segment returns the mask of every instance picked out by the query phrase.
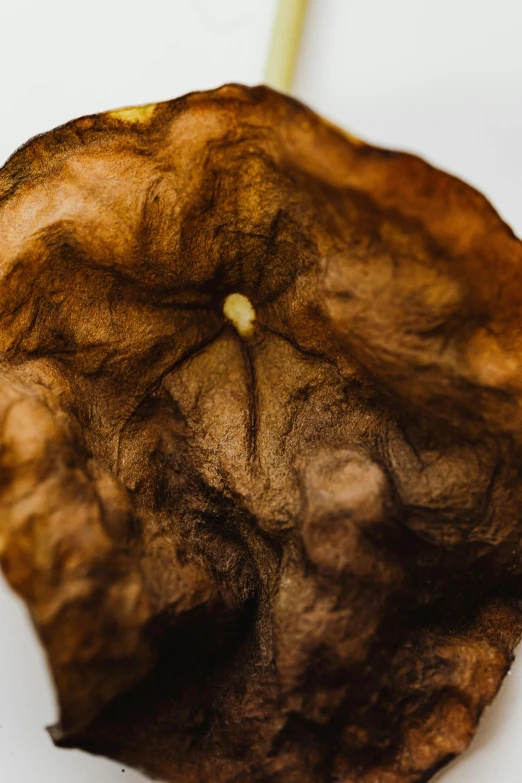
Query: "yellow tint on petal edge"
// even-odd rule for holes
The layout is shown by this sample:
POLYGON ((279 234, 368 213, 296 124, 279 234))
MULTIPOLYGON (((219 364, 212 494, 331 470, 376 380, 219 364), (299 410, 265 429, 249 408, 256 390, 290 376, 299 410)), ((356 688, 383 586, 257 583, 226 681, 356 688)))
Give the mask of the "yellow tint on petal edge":
POLYGON ((156 103, 146 105, 123 108, 111 111, 107 113, 109 117, 130 123, 140 123, 148 121, 152 116, 156 108, 156 103))

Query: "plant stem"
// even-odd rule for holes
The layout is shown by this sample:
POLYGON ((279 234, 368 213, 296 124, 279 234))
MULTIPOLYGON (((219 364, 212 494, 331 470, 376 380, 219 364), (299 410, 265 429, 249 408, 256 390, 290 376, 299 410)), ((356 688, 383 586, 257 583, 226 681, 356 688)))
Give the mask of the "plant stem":
POLYGON ((265 84, 276 89, 287 93, 291 91, 304 21, 309 0, 279 0, 272 36, 270 49, 265 74, 265 84))

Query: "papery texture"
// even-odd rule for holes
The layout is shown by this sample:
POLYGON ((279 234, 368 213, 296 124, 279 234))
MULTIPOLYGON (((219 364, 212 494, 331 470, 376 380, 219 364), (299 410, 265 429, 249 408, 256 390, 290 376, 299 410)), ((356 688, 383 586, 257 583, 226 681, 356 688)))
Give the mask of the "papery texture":
POLYGON ((419 783, 466 747, 508 669, 521 631, 522 245, 479 192, 413 156, 371 147, 343 133, 298 103, 268 89, 231 86, 161 104, 83 118, 30 141, 0 171, 0 541, 4 574, 27 604, 50 662, 61 708, 55 741, 110 756, 175 783, 419 783), (241 323, 226 304, 234 293, 250 309, 241 323))

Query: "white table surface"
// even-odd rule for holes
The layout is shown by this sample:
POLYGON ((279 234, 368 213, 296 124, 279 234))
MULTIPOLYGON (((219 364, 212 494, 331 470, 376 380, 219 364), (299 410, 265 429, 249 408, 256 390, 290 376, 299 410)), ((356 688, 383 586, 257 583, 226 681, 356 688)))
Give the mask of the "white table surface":
MULTIPOLYGON (((519 235, 522 229, 522 4, 518 0, 311 0, 294 91, 297 97, 361 137, 380 144, 414 151, 481 188, 519 235)), ((153 102, 234 80, 252 84, 261 82, 276 0, 89 0, 88 4, 59 0, 0 0, 0 163, 32 135, 43 132, 74 117, 121 106, 153 102)), ((43 727, 55 720, 55 706, 43 658, 20 602, 0 584, 0 783, 136 783, 145 779, 123 766, 73 751, 55 750, 43 727)), ((522 783, 522 662, 521 658, 488 712, 468 753, 440 775, 440 783, 522 783)))

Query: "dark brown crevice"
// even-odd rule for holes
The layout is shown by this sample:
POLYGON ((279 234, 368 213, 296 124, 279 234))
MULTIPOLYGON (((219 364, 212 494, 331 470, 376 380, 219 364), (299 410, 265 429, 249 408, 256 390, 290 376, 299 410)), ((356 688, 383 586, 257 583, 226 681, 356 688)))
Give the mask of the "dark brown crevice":
POLYGON ((249 458, 255 469, 259 467, 259 456, 257 447, 257 443, 259 430, 259 405, 257 388, 255 364, 251 348, 247 342, 239 338, 241 346, 241 351, 245 365, 245 374, 246 382, 249 398, 249 426, 248 430, 249 448, 249 458))

